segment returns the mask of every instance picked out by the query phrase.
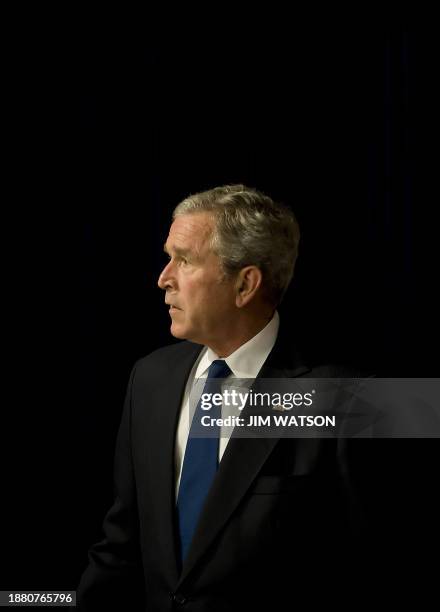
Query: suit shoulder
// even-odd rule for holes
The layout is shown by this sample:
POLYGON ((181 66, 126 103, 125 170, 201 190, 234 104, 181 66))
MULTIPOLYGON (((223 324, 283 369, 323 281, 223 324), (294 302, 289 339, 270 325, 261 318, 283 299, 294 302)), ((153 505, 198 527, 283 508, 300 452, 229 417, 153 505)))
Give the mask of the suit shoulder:
POLYGON ((307 375, 308 377, 325 378, 370 378, 376 376, 371 370, 355 365, 339 363, 317 363, 312 366, 310 371, 307 375))
POLYGON ((137 360, 134 367, 137 372, 142 372, 154 370, 160 370, 164 368, 169 372, 171 367, 171 371, 180 363, 188 359, 196 358, 203 346, 187 341, 179 341, 179 342, 164 346, 157 349, 137 360))

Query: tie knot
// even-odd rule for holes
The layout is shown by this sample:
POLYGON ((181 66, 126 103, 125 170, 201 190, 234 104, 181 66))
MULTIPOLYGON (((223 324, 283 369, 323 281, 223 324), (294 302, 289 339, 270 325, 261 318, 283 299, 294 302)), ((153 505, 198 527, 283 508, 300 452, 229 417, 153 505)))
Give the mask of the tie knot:
POLYGON ((232 373, 230 369, 225 360, 214 360, 211 364, 208 371, 208 379, 213 378, 226 378, 232 373))

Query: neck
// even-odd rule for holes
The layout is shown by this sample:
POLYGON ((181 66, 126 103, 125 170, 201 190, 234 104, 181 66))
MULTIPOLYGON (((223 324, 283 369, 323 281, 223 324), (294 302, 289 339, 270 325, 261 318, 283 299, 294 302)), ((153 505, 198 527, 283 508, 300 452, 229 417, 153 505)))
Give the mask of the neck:
POLYGON ((226 358, 259 333, 269 322, 273 318, 274 311, 273 311, 265 317, 261 317, 254 320, 241 321, 230 327, 225 333, 221 340, 215 339, 205 344, 221 358, 226 358))

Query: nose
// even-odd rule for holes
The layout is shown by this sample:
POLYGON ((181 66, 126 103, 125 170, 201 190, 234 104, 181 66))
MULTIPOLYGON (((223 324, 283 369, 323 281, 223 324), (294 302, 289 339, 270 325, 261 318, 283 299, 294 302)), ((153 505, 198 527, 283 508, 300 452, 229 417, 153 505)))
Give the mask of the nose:
POLYGON ((173 262, 169 261, 162 271, 158 279, 158 284, 159 288, 163 290, 167 290, 175 288, 176 284, 175 277, 173 271, 173 262))

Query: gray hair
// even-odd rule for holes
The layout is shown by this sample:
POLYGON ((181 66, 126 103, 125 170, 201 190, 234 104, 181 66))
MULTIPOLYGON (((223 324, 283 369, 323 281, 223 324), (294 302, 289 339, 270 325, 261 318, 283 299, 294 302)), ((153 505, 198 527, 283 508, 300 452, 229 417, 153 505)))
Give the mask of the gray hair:
POLYGON ((225 274, 233 275, 245 266, 254 265, 261 270, 263 277, 263 287, 267 299, 275 305, 280 302, 292 278, 297 257, 300 235, 299 226, 293 212, 282 204, 274 202, 271 198, 258 190, 241 185, 226 185, 189 196, 176 207, 173 213, 173 221, 177 216, 202 212, 210 212, 215 220, 215 224, 210 246, 220 259, 225 274))

